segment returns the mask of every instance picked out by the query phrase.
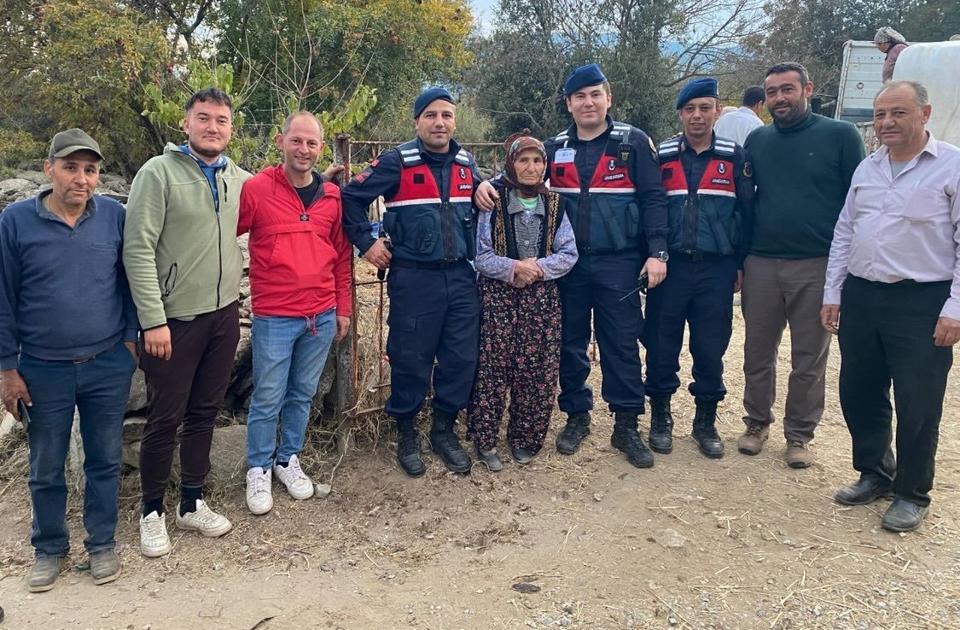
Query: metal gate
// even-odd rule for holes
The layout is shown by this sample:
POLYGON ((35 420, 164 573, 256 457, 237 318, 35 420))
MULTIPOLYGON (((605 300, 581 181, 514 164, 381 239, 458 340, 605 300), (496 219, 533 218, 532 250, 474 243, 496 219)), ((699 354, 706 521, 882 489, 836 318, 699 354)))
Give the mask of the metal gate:
MULTIPOLYGON (((377 278, 375 268, 355 255, 352 260, 352 294, 353 314, 348 344, 341 344, 338 349, 336 389, 336 408, 341 417, 353 418, 382 411, 390 385, 387 367, 385 324, 388 307, 385 290, 385 280, 377 278)), ((401 142, 375 140, 371 141, 355 141, 347 134, 337 134, 334 143, 334 161, 345 166, 344 179, 350 177, 356 167, 365 166, 386 149, 392 148, 401 142)), ((502 143, 495 142, 461 143, 461 145, 474 154, 482 171, 496 173, 501 170, 505 153, 502 143)), ((382 198, 370 206, 370 221, 378 224, 382 218, 383 206, 382 198)))

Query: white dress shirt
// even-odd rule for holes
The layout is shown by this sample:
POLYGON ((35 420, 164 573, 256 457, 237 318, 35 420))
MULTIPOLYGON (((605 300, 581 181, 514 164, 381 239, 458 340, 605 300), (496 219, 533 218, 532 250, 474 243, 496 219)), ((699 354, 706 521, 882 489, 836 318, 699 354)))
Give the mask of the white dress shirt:
POLYGON ((960 198, 960 149, 950 144, 938 141, 930 133, 922 151, 910 161, 897 176, 893 178, 888 149, 884 146, 862 161, 854 173, 846 200, 835 228, 825 280, 824 304, 840 304, 842 285, 848 273, 870 281, 892 283, 907 280, 919 282, 952 281, 950 296, 941 311, 940 315, 960 320, 960 198))
POLYGON ((714 130, 717 136, 733 141, 742 146, 750 132, 759 127, 763 126, 763 121, 749 108, 745 106, 741 106, 736 110, 722 116, 716 124, 714 130))

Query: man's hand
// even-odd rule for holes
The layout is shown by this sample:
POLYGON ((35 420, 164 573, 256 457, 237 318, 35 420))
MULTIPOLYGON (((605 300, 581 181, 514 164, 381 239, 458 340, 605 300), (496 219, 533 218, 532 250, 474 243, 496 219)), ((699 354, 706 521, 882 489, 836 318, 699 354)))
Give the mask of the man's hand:
POLYGON ((950 318, 942 316, 938 318, 933 337, 934 335, 935 346, 946 347, 955 345, 960 339, 960 320, 950 318))
POLYGON ((543 278, 543 271, 536 262, 535 257, 515 262, 514 273, 514 285, 522 288, 531 284, 543 278))
POLYGON ((667 272, 667 264, 654 257, 649 257, 645 263, 641 271, 646 271, 648 279, 648 289, 652 289, 658 285, 666 278, 667 272))
POLYGON ((736 279, 734 285, 734 293, 738 293, 742 290, 744 273, 743 270, 738 270, 736 279))
POLYGON ((499 199, 499 195, 492 184, 485 180, 479 184, 474 196, 474 204, 482 210, 487 211, 493 210, 496 200, 499 199))
POLYGON ((384 238, 378 238, 363 255, 363 258, 381 270, 385 270, 389 266, 392 255, 386 246, 384 238))
POLYGON ((837 334, 839 329, 840 305, 832 304, 824 304, 821 309, 820 316, 821 324, 824 329, 833 334, 837 334))
POLYGON ((149 354, 164 360, 169 360, 172 355, 172 346, 171 335, 169 327, 165 325, 143 332, 144 350, 149 354))
POLYGON ((139 357, 139 354, 136 342, 127 341, 123 344, 133 357, 136 361, 139 357))
POLYGON ((340 174, 344 171, 344 164, 330 164, 322 173, 323 180, 332 182, 336 180, 340 174))
POLYGON ((22 400, 27 407, 32 406, 32 401, 26 385, 18 371, 15 369, 0 371, 0 396, 6 410, 10 413, 19 421, 19 416, 18 401, 22 400))
POLYGON ((336 329, 335 342, 338 342, 345 338, 349 332, 351 322, 350 317, 340 316, 336 316, 336 329))

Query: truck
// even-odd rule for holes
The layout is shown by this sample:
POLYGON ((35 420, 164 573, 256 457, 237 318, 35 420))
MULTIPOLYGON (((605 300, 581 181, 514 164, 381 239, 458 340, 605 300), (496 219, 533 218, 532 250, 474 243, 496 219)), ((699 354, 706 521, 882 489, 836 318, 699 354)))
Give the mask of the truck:
MULTIPOLYGON (((938 139, 960 146, 960 71, 960 41, 913 43, 899 54, 892 79, 920 81, 927 89, 933 113, 926 127, 938 139)), ((872 42, 851 40, 844 44, 840 83, 834 118, 851 121, 857 126, 869 151, 877 149, 877 141, 873 132, 873 100, 882 86, 882 68, 885 56, 872 42)))

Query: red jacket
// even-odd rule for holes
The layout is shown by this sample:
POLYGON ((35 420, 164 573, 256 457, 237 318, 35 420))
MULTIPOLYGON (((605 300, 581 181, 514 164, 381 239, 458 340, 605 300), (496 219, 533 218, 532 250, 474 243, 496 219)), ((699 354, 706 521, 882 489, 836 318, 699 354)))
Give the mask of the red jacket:
POLYGON ((240 199, 240 212, 237 233, 241 235, 249 231, 250 279, 254 315, 296 317, 315 315, 335 306, 337 316, 351 316, 352 249, 344 233, 342 225, 342 207, 339 187, 330 183, 323 183, 312 203, 305 209, 296 191, 290 183, 281 165, 266 169, 244 183, 240 199))

